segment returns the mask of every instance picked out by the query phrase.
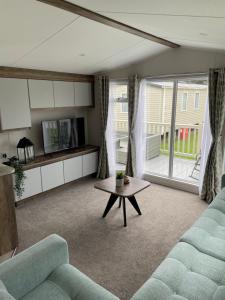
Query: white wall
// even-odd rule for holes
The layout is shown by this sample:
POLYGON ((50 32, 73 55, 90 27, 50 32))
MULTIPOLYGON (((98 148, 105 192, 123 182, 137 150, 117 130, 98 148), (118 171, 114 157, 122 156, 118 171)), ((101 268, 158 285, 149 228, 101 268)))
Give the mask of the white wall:
POLYGON ((85 117, 86 122, 85 126, 86 134, 86 143, 89 143, 88 132, 88 108, 73 108, 75 109, 67 108, 63 108, 61 109, 56 109, 34 110, 31 111, 32 124, 32 128, 15 130, 2 132, 0 134, 0 153, 7 153, 8 156, 16 155, 16 146, 20 138, 26 137, 30 139, 34 144, 36 156, 44 153, 43 148, 42 128, 41 123, 42 120, 50 120, 66 118, 79 117, 85 117))
POLYGON ((225 51, 221 51, 217 52, 190 48, 184 48, 180 47, 182 48, 170 49, 158 55, 149 58, 142 61, 136 64, 131 65, 124 68, 112 70, 107 73, 113 78, 122 78, 135 73, 143 77, 148 76, 168 75, 190 73, 208 72, 209 68, 218 67, 225 67, 225 51))
MULTIPOLYGON (((158 55, 149 58, 137 63, 129 65, 129 66, 109 71, 106 73, 113 79, 124 79, 131 75, 136 73, 142 77, 151 76, 168 75, 190 73, 207 73, 210 68, 225 67, 225 51, 208 51, 199 49, 187 48, 182 48, 170 49, 158 55)), ((91 140, 91 144, 100 145, 101 140, 100 121, 100 106, 98 102, 98 98, 95 98, 96 104, 95 109, 89 112, 89 135, 91 140)))

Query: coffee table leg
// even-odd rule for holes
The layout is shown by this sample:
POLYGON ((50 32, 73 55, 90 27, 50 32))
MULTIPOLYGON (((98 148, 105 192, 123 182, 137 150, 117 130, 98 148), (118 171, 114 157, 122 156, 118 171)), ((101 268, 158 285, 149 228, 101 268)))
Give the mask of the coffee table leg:
POLYGON ((124 227, 128 226, 127 225, 126 216, 126 208, 125 197, 122 197, 123 205, 123 209, 124 223, 124 227))
POLYGON ((109 199, 106 207, 102 217, 105 218, 103 217, 107 217, 106 216, 114 204, 118 197, 119 196, 117 196, 113 194, 112 193, 109 199))
POLYGON ((119 200, 119 209, 121 207, 122 197, 120 197, 119 200))
POLYGON ((129 197, 128 198, 128 199, 132 205, 138 213, 139 215, 143 215, 142 214, 139 207, 135 197, 133 196, 129 197))

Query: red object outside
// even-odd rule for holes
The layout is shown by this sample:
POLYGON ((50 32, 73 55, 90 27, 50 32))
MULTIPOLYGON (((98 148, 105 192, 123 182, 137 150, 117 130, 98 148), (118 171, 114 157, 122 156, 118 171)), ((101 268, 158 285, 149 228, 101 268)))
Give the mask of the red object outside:
POLYGON ((188 128, 181 128, 180 131, 180 138, 183 139, 187 139, 188 137, 188 128))

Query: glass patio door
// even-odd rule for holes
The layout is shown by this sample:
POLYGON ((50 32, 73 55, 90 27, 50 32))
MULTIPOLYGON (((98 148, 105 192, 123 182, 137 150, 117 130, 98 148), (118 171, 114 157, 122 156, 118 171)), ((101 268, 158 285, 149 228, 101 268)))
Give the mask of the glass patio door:
POLYGON ((173 158, 173 177, 179 179, 187 181, 198 185, 199 180, 200 170, 201 150, 202 132, 204 119, 204 115, 208 91, 208 81, 206 77, 190 77, 192 78, 180 79, 177 80, 177 89, 175 121, 174 153, 173 158))
POLYGON ((172 80, 151 80, 147 82, 145 89, 145 126, 146 142, 145 165, 145 173, 151 174, 198 184, 199 176, 199 171, 201 155, 201 144, 203 120, 208 85, 206 77, 188 77, 186 78, 175 78, 172 80))
POLYGON ((171 161, 170 157, 171 149, 171 138, 172 128, 171 123, 173 108, 173 101, 174 82, 169 80, 163 81, 147 81, 145 88, 145 134, 146 138, 145 141, 146 145, 145 154, 145 172, 159 175, 164 176, 169 176, 169 170, 171 170, 171 161))

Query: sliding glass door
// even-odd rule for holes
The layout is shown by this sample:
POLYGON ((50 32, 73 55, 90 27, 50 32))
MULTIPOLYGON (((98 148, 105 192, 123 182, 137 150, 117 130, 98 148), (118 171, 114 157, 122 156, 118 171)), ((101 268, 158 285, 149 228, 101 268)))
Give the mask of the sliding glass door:
POLYGON ((206 77, 187 77, 183 78, 175 78, 171 80, 151 80, 147 81, 145 89, 145 126, 146 142, 145 165, 145 173, 155 174, 161 176, 198 184, 201 155, 201 144, 203 121, 204 112, 207 95, 208 84, 206 77))
POLYGON ((155 173, 164 176, 168 176, 169 171, 170 167, 170 156, 171 148, 170 150, 171 132, 171 124, 173 101, 173 95, 174 83, 171 81, 150 81, 146 83, 145 92, 145 133, 146 137, 145 162, 145 171, 155 173))

